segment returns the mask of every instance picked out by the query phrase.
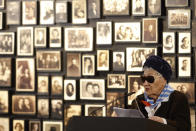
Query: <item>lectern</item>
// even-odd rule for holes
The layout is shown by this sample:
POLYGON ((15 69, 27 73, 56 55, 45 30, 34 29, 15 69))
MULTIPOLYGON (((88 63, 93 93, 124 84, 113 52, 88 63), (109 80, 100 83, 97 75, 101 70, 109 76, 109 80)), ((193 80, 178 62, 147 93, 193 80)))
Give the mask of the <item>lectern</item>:
POLYGON ((166 125, 153 121, 148 119, 142 118, 131 118, 113 117, 83 117, 75 116, 70 119, 66 128, 66 131, 176 131, 176 128, 166 125))

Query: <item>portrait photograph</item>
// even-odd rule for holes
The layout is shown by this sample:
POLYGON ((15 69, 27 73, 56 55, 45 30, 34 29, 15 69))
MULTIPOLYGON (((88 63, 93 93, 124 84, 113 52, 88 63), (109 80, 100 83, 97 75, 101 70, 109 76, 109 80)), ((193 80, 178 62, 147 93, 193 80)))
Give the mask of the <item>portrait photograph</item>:
POLYGON ((82 58, 82 75, 85 76, 94 76, 95 74, 95 56, 93 55, 85 54, 87 55, 83 55, 82 58))
POLYGON ((181 54, 187 53, 191 53, 191 46, 192 48, 191 43, 191 32, 179 32, 178 35, 178 53, 183 53, 181 54))
POLYGON ((11 78, 12 74, 12 69, 11 58, 2 57, 1 59, 0 57, 0 87, 10 87, 12 83, 11 82, 12 78, 11 80, 12 76, 11 78))
POLYGON ((143 38, 143 43, 157 43, 158 41, 158 18, 143 18, 142 22, 143 24, 143 30, 142 28, 143 32, 143 36, 142 34, 143 38))
POLYGON ((132 0, 132 15, 135 16, 145 16, 145 6, 146 8, 145 4, 145 0, 132 0))
POLYGON ((36 121, 30 120, 29 123, 29 131, 41 131, 41 125, 40 121, 36 121))
POLYGON ((113 70, 116 71, 124 71, 125 67, 125 53, 123 52, 114 51, 113 54, 113 70))
POLYGON ((181 77, 191 77, 191 57, 189 57, 183 56, 185 57, 181 56, 179 57, 178 58, 178 76, 181 77))
POLYGON ((67 53, 67 76, 70 77, 80 77, 81 75, 81 54, 79 53, 67 53))
POLYGON ((64 32, 64 36, 65 40, 64 42, 66 52, 67 51, 92 51, 93 49, 93 28, 91 27, 72 27, 68 28, 65 28, 64 32))
POLYGON ((88 1, 84 0, 78 0, 80 1, 76 0, 73 0, 72 3, 72 24, 86 24, 87 22, 87 4, 86 2, 88 1))
POLYGON ((85 107, 85 116, 101 117, 105 117, 106 115, 106 107, 103 105, 96 105, 86 104, 85 107))
POLYGON ((34 47, 33 40, 34 39, 33 32, 33 27, 18 27, 17 30, 17 55, 22 56, 33 56, 34 47))
POLYGON ((67 23, 68 19, 67 21, 67 2, 65 1, 56 1, 55 8, 56 6, 55 11, 55 17, 56 23, 67 23))
POLYGON ((101 3, 100 0, 88 0, 88 18, 91 19, 100 18, 100 7, 101 3))
POLYGON ((105 80, 103 79, 80 79, 80 99, 89 100, 105 100, 105 80))
POLYGON ((37 100, 37 106, 38 116, 41 117, 45 117, 49 116, 49 100, 48 99, 40 98, 38 99, 37 100))
POLYGON ((0 92, 0 114, 8 113, 9 109, 9 97, 8 99, 9 96, 8 91, 2 90, 0 92))
POLYGON ((9 55, 14 54, 15 44, 15 36, 14 32, 0 32, 0 54, 8 54, 9 55))
POLYGON ((109 50, 97 50, 97 70, 100 71, 109 71, 109 50))
POLYGON ((176 71, 176 60, 175 56, 163 56, 163 59, 167 61, 171 67, 172 69, 172 77, 175 77, 176 71))
POLYGON ((36 113, 36 99, 35 95, 12 95, 12 113, 15 114, 21 114, 26 115, 24 114, 33 115, 36 113))
POLYGON ((162 50, 163 48, 163 53, 175 53, 175 44, 176 46, 175 41, 175 32, 163 32, 163 46, 162 50))
POLYGON ((71 80, 65 79, 64 82, 64 100, 76 100, 76 80, 71 80))
POLYGON ((161 15, 161 2, 163 1, 159 0, 148 0, 148 16, 156 16, 161 15))
POLYGON ((50 47, 61 47, 62 40, 61 35, 61 27, 49 27, 50 33, 50 47))
POLYGON ((134 48, 130 47, 132 48, 126 48, 126 70, 129 71, 133 72, 136 71, 142 71, 143 65, 147 58, 152 55, 157 55, 157 48, 134 48))
POLYGON ((183 83, 179 82, 170 82, 169 85, 175 90, 180 91, 180 92, 185 94, 187 98, 189 103, 194 104, 195 104, 195 83, 187 82, 181 82, 183 83))
POLYGON ((63 80, 62 76, 52 76, 51 79, 51 94, 54 95, 62 95, 63 87, 63 80))
POLYGON ((111 45, 112 43, 112 22, 97 22, 96 28, 96 32, 97 36, 96 35, 97 41, 96 45, 97 44, 98 45, 107 44, 111 45))
POLYGON ((107 88, 112 89, 125 89, 126 87, 126 75, 124 74, 108 74, 107 77, 107 81, 108 83, 107 88))
POLYGON ((115 26, 115 42, 140 42, 141 40, 141 23, 139 22, 134 22, 124 23, 126 22, 118 23, 116 21, 115 26))
POLYGON ((40 24, 45 24, 43 25, 48 24, 54 24, 54 1, 46 0, 44 1, 40 1, 40 24))
POLYGON ((108 15, 129 15, 129 0, 103 0, 103 15, 107 16, 108 15))
POLYGON ((63 125, 62 121, 43 121, 43 131, 63 131, 63 125))
POLYGON ((46 36, 47 32, 46 27, 35 27, 34 30, 34 39, 35 47, 46 47, 47 35, 46 36))
POLYGON ((56 51, 52 50, 53 51, 49 51, 43 50, 45 51, 37 51, 36 54, 37 70, 40 71, 60 71, 61 69, 61 53, 60 51, 56 51))
POLYGON ((6 6, 7 7, 6 10, 6 19, 7 25, 19 25, 21 20, 21 1, 7 1, 6 6))
POLYGON ((52 99, 51 102, 51 108, 52 112, 51 110, 51 116, 57 118, 62 118, 63 114, 63 101, 60 99, 52 99))
POLYGON ((188 1, 190 0, 165 0, 165 6, 168 7, 184 7, 188 6, 188 1))
POLYGON ((22 1, 22 21, 23 25, 35 25, 37 21, 37 14, 36 16, 37 12, 37 2, 35 1, 22 1))
POLYGON ((10 126, 10 122, 9 118, 4 117, 0 117, 0 129, 3 131, 9 131, 10 126))
POLYGON ((16 61, 16 91, 25 91, 25 92, 27 91, 31 92, 35 90, 35 65, 34 58, 17 58, 16 61))
POLYGON ((14 119, 13 122, 13 131, 25 131, 25 121, 23 120, 18 120, 14 119))
POLYGON ((169 10, 168 11, 168 28, 173 29, 188 29, 190 28, 191 18, 191 13, 190 9, 171 9, 169 10))
POLYGON ((38 75, 37 78, 37 92, 40 94, 48 94, 48 90, 49 84, 48 83, 49 79, 48 76, 44 76, 38 75))
POLYGON ((5 5, 5 0, 0 0, 0 9, 3 9, 5 5))

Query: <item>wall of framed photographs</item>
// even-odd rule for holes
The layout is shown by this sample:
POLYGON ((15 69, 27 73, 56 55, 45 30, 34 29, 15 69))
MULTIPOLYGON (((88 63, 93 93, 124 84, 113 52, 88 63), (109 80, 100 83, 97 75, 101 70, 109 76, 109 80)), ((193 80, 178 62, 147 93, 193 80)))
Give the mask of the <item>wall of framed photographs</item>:
POLYGON ((185 93, 189 100, 191 108, 192 130, 195 130, 195 94, 196 36, 196 2, 193 0, 27 0, 0 0, 0 107, 0 128, 7 130, 9 129, 15 131, 18 127, 22 130, 56 130, 60 131, 65 130, 69 118, 74 115, 89 116, 111 116, 113 106, 125 107, 131 105, 133 99, 144 91, 140 77, 142 73, 142 65, 148 56, 153 55, 159 55, 168 61, 171 65, 173 72, 172 79, 169 84, 175 89, 185 93), (108 105, 103 106, 115 99, 133 91, 138 93, 131 96, 115 101, 108 105), (102 106, 102 109, 95 111, 94 111, 102 106))

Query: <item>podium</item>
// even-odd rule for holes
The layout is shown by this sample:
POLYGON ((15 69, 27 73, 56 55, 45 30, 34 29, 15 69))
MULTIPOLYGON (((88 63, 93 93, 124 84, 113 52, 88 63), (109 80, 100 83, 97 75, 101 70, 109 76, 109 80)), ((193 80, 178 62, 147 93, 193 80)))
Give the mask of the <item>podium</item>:
POLYGON ((132 118, 114 117, 85 117, 75 116, 71 118, 70 119, 66 128, 66 131, 176 131, 176 128, 166 125, 153 121, 148 119, 142 118, 132 118))

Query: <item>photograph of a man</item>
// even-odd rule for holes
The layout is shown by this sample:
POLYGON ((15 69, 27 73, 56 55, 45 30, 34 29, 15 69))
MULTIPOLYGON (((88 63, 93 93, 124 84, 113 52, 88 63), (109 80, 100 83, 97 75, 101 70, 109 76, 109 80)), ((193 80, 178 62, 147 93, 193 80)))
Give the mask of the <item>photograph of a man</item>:
POLYGON ((124 52, 114 52, 113 55, 113 62, 114 60, 113 65, 113 70, 116 71, 123 71, 124 69, 124 52))
POLYGON ((144 30, 143 38, 143 42, 153 42, 153 43, 157 41, 157 25, 156 20, 143 20, 143 32, 144 30))

